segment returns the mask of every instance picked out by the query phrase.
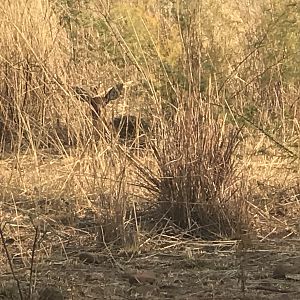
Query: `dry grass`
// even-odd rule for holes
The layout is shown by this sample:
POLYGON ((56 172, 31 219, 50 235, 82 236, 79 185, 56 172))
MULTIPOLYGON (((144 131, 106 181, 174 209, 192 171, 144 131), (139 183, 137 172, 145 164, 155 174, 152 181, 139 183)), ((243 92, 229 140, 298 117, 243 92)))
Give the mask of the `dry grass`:
MULTIPOLYGON (((144 1, 140 2, 104 1, 13 1, 5 0, 0 3, 0 141, 1 149, 0 172, 0 223, 5 239, 15 241, 10 251, 13 260, 21 258, 21 266, 31 266, 34 235, 38 231, 40 240, 35 246, 37 262, 49 258, 59 250, 67 256, 71 248, 101 249, 111 258, 112 249, 120 249, 129 255, 161 249, 187 243, 185 239, 242 239, 245 232, 254 233, 254 239, 265 241, 274 237, 293 237, 299 235, 300 190, 299 185, 300 114, 299 99, 299 35, 297 24, 299 17, 299 4, 272 0, 269 5, 254 1, 233 2, 197 1, 190 6, 144 1), (108 105, 102 113, 104 131, 95 139, 90 107, 76 98, 72 90, 75 85, 87 86, 101 94, 115 83, 133 81, 120 99, 108 105), (147 121, 150 131, 136 130, 136 138, 124 143, 112 129, 111 120, 124 115, 134 116, 134 120, 147 121)), ((1 257, 1 266, 8 266, 1 257)))

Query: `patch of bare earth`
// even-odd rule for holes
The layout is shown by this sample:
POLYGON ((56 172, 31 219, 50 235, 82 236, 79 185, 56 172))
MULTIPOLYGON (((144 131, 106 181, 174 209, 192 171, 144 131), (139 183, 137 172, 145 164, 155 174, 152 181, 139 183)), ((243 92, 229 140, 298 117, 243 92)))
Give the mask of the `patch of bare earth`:
MULTIPOLYGON (((198 239, 187 239, 181 236, 167 237, 162 234, 151 237, 140 233, 139 240, 140 246, 135 248, 132 244, 119 250, 99 239, 98 227, 85 226, 78 220, 71 226, 53 224, 43 228, 40 223, 34 260, 31 264, 32 250, 35 233, 32 226, 18 226, 19 234, 17 239, 12 235, 6 237, 6 248, 9 252, 16 278, 18 278, 24 300, 29 291, 30 272, 32 277, 32 299, 178 299, 300 299, 300 240, 291 236, 285 238, 245 239, 245 241, 205 241, 198 239)), ((20 299, 17 284, 12 275, 3 247, 1 247, 0 299, 20 299)), ((93 221, 84 220, 85 225, 92 225, 93 221)), ((6 229, 14 227, 10 224, 6 229)))

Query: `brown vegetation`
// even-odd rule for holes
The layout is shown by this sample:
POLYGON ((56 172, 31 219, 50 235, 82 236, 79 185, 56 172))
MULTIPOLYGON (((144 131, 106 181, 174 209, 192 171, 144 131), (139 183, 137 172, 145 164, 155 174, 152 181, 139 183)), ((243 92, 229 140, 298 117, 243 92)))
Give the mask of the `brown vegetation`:
MULTIPOLYGON (((240 290, 244 295, 246 288, 245 261, 248 247, 280 238, 299 238, 299 215, 300 91, 299 32, 300 6, 297 2, 274 0, 264 3, 260 1, 189 1, 144 0, 140 1, 82 1, 3 0, 0 5, 0 141, 1 149, 0 172, 1 201, 0 210, 2 243, 6 252, 0 258, 1 269, 12 272, 19 291, 26 290, 29 298, 34 296, 36 289, 33 278, 36 264, 49 261, 59 253, 68 257, 73 253, 103 251, 114 267, 124 271, 116 255, 117 250, 129 257, 173 249, 194 259, 196 241, 210 241, 210 248, 223 247, 235 253, 238 261, 240 290), (17 273, 21 267, 29 271, 24 278, 17 273), (17 278, 30 283, 24 288, 17 278)), ((102 264, 102 259, 92 257, 91 264, 102 264)), ((132 274, 149 274, 152 281, 152 273, 142 271, 132 274)))

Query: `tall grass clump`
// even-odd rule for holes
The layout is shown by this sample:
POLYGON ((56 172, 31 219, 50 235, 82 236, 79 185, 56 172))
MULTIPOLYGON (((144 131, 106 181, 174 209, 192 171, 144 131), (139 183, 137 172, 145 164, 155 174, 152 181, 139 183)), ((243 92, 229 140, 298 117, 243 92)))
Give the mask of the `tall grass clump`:
POLYGON ((139 171, 150 191, 157 191, 159 217, 167 220, 192 234, 206 238, 229 236, 248 226, 246 195, 239 173, 236 152, 240 139, 240 129, 229 124, 223 116, 211 105, 198 98, 189 97, 189 102, 185 107, 180 105, 172 121, 166 122, 161 120, 160 134, 157 138, 156 144, 153 150, 158 167, 158 178, 147 169, 139 167, 139 171))
MULTIPOLYGON (((225 123, 209 115, 207 108, 200 110, 198 102, 178 115, 172 127, 166 126, 163 131, 163 144, 161 150, 157 157, 160 168, 161 179, 159 187, 159 197, 160 207, 166 216, 170 217, 172 221, 181 227, 190 230, 197 235, 206 236, 211 235, 215 236, 228 235, 238 231, 246 216, 245 212, 246 204, 240 183, 238 179, 237 168, 235 153, 239 140, 239 129, 227 128, 225 123)), ((190 98, 192 102, 198 100, 190 98)))

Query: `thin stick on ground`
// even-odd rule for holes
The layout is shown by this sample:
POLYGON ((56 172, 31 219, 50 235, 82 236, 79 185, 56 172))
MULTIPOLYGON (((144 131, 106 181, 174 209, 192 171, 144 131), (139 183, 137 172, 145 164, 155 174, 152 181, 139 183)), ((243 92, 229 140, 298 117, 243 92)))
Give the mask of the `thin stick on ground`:
MULTIPOLYGON (((12 273, 13 278, 15 281, 17 285, 18 290, 20 298, 20 300, 23 300, 23 296, 20 284, 20 282, 15 273, 14 270, 13 264, 9 254, 9 252, 6 245, 4 236, 2 228, 2 226, 0 226, 0 232, 1 242, 2 242, 9 265, 10 269, 12 273)), ((3 229, 5 226, 4 224, 3 229)))
POLYGON ((31 255, 30 268, 29 288, 29 299, 31 299, 32 291, 32 287, 33 285, 32 280, 33 270, 35 254, 37 247, 37 242, 39 234, 39 228, 36 226, 34 226, 35 232, 34 242, 33 243, 31 255))

